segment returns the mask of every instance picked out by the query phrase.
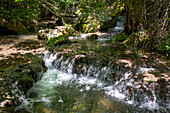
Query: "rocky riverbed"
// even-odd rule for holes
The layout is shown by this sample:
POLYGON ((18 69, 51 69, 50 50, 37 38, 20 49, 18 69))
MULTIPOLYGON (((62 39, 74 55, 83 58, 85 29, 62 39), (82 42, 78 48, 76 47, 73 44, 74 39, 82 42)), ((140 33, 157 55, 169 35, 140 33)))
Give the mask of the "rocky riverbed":
MULTIPOLYGON (((146 107, 154 105, 156 106, 160 104, 160 105, 165 107, 167 105, 169 96, 168 95, 169 68, 170 64, 168 60, 163 56, 157 53, 144 52, 141 50, 135 50, 127 47, 123 44, 112 44, 107 40, 103 40, 95 39, 91 40, 79 39, 78 37, 73 41, 74 43, 65 44, 47 48, 50 53, 50 57, 43 60, 41 56, 46 49, 44 40, 38 40, 36 35, 22 35, 14 36, 1 36, 0 40, 0 93, 0 102, 1 112, 14 112, 15 107, 22 103, 24 97, 27 92, 33 85, 36 82, 40 79, 42 74, 47 70, 46 66, 50 69, 57 69, 61 71, 66 73, 75 74, 79 77, 83 76, 87 76, 93 77, 98 76, 97 78, 102 81, 111 86, 105 93, 112 97, 117 98, 122 98, 126 101, 132 104, 131 101, 126 100, 134 100, 134 102, 140 103, 140 101, 144 102, 145 100, 152 103, 145 102, 142 107, 146 107), (48 62, 49 59, 50 63, 45 66, 44 61, 48 62), (73 66, 70 70, 70 63, 73 66), (55 54, 57 54, 57 59, 55 59, 55 54), (111 84, 115 84, 114 88, 111 84), (106 74, 108 76, 102 76, 106 74), (118 92, 119 96, 116 95, 118 92), (54 59, 54 61, 50 60, 54 59)), ((94 33, 100 37, 100 33, 94 33)))
POLYGON ((0 36, 0 112, 14 112, 14 108, 22 102, 22 97, 25 96, 25 95, 29 88, 31 88, 35 82, 41 78, 41 74, 47 69, 40 55, 45 49, 45 42, 37 39, 37 35, 10 35, 6 36, 0 36))

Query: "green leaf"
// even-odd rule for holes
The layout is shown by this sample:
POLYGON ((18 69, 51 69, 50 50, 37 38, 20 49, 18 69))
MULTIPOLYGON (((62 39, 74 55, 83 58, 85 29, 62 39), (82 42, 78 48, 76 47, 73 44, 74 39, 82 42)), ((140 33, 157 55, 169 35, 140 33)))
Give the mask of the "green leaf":
POLYGON ((13 2, 21 2, 25 0, 23 0, 16 0, 13 2))

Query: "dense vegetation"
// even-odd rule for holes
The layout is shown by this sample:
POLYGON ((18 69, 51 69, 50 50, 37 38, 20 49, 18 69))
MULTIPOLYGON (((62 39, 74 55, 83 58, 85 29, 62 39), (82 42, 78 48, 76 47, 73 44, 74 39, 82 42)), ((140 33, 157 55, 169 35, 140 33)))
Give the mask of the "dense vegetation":
POLYGON ((1 34, 13 33, 21 33, 36 32, 40 29, 46 27, 51 28, 55 27, 47 22, 45 25, 44 21, 51 20, 55 21, 55 24, 59 26, 61 25, 70 26, 75 30, 79 32, 85 32, 83 33, 91 32, 95 32, 99 30, 107 30, 115 25, 118 16, 123 15, 126 17, 125 28, 121 35, 116 36, 117 38, 121 37, 125 37, 122 41, 127 44, 133 44, 134 47, 139 48, 143 47, 144 48, 148 48, 151 50, 158 50, 164 53, 168 56, 170 48, 170 41, 168 32, 169 28, 169 17, 168 19, 169 11, 168 13, 169 7, 169 2, 166 0, 47 0, 0 0, 0 32, 1 34))
MULTIPOLYGON (((132 80, 133 84, 139 83, 139 85, 127 85, 126 89, 129 94, 133 94, 142 100, 140 96, 138 97, 138 90, 141 96, 151 95, 151 102, 153 100, 162 104, 167 100, 168 104, 168 97, 169 63, 170 48, 169 17, 169 7, 170 3, 166 0, 0 0, 0 36, 0 44, 0 112, 5 111, 14 112, 16 106, 20 105, 22 101, 21 96, 25 96, 26 92, 43 76, 41 76, 47 69, 44 63, 47 59, 42 60, 42 52, 46 50, 53 53, 50 56, 51 58, 57 51, 59 62, 50 61, 52 68, 57 64, 63 68, 64 72, 70 72, 70 64, 73 64, 72 74, 82 75, 82 73, 87 74, 90 78, 94 74, 101 74, 101 79, 113 85, 113 80, 121 77, 120 73, 125 76, 126 72, 132 72, 127 81, 132 80), (124 28, 119 33, 115 33, 114 29, 121 16, 125 18, 124 28), (106 34, 104 38, 109 37, 109 40, 102 42, 95 40, 101 37, 98 31, 106 34), (70 37, 77 39, 82 33, 92 33, 85 36, 87 40, 70 40, 70 37), (138 70, 142 67, 148 67, 149 71, 146 73, 139 73, 138 70), (107 67, 106 74, 111 72, 111 75, 107 76, 103 76, 107 67), (15 35, 18 34, 30 34, 34 33, 37 35, 15 35), (139 49, 146 50, 147 52, 142 53, 139 49), (158 52, 163 53, 156 56, 158 52), (157 95, 158 95, 156 99, 152 99, 157 95), (162 57, 166 58, 167 55, 167 59, 161 59, 162 57)), ((68 98, 67 93, 61 91, 64 96, 68 98)), ((74 100, 70 95, 69 97, 69 102, 74 100)), ((36 93, 34 93, 30 96, 36 97, 36 93)), ((124 79, 121 79, 119 85, 122 80, 124 85, 124 79)), ((65 86, 63 90, 67 90, 65 86)), ((88 104, 91 108, 92 104, 88 104)), ((57 97, 56 100, 60 103, 57 97)), ((55 69, 59 69, 56 66, 55 69)), ((51 69, 50 65, 48 68, 51 69)))

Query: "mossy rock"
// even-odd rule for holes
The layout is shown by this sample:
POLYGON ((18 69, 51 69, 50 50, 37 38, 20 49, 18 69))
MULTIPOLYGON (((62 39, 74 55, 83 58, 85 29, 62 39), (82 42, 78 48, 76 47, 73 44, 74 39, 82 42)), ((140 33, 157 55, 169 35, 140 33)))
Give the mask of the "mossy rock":
POLYGON ((137 47, 138 46, 140 46, 146 48, 149 42, 149 36, 147 31, 141 31, 139 32, 135 32, 130 35, 127 37, 126 38, 123 42, 124 44, 128 44, 128 45, 132 44, 137 47))
POLYGON ((12 110, 14 107, 20 105, 22 101, 19 98, 27 93, 27 92, 33 85, 36 82, 41 78, 41 74, 47 70, 47 68, 43 60, 31 54, 27 54, 27 57, 25 57, 26 61, 22 62, 22 64, 19 64, 12 67, 1 70, 0 71, 0 94, 1 102, 8 100, 9 100, 9 103, 5 104, 3 110, 5 111, 9 111, 10 106, 12 110), (4 96, 5 95, 7 96, 4 96), (5 107, 6 106, 8 107, 5 107))
POLYGON ((50 47, 54 47, 58 45, 65 44, 71 43, 70 42, 69 38, 68 40, 68 35, 62 35, 57 37, 51 38, 47 41, 46 45, 50 47))
POLYGON ((120 42, 124 42, 122 41, 126 40, 127 37, 128 36, 122 33, 114 35, 112 39, 111 40, 112 43, 120 42))
POLYGON ((30 56, 31 61, 26 62, 21 65, 17 66, 16 66, 12 68, 7 71, 4 70, 4 72, 8 75, 7 79, 11 79, 11 83, 17 82, 18 84, 18 88, 25 93, 29 90, 28 89, 32 87, 34 82, 37 82, 41 77, 41 73, 42 73, 47 70, 47 66, 46 68, 44 61, 41 59, 31 55, 28 55, 29 58, 30 56))
POLYGON ((89 36, 88 34, 86 38, 89 40, 93 40, 98 39, 98 35, 96 34, 90 34, 89 36))

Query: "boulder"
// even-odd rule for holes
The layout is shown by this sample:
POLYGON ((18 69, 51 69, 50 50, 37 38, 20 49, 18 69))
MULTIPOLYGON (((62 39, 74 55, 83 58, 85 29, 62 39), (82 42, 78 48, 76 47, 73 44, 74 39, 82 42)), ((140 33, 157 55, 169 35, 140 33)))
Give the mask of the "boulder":
POLYGON ((93 40, 98 39, 98 35, 96 34, 90 34, 86 36, 86 39, 91 40, 93 40))
MULTIPOLYGON (((16 105, 17 107, 23 101, 21 97, 25 95, 27 92, 33 85, 36 82, 41 78, 42 73, 46 71, 47 69, 43 60, 31 54, 27 54, 27 56, 26 58, 30 59, 30 60, 20 65, 17 65, 13 67, 2 70, 0 70, 0 100, 1 98, 0 104, 0 108, 1 106, 3 110, 8 111, 10 110, 8 109, 14 110, 16 105)), ((13 112, 15 111, 11 111, 13 112)))

